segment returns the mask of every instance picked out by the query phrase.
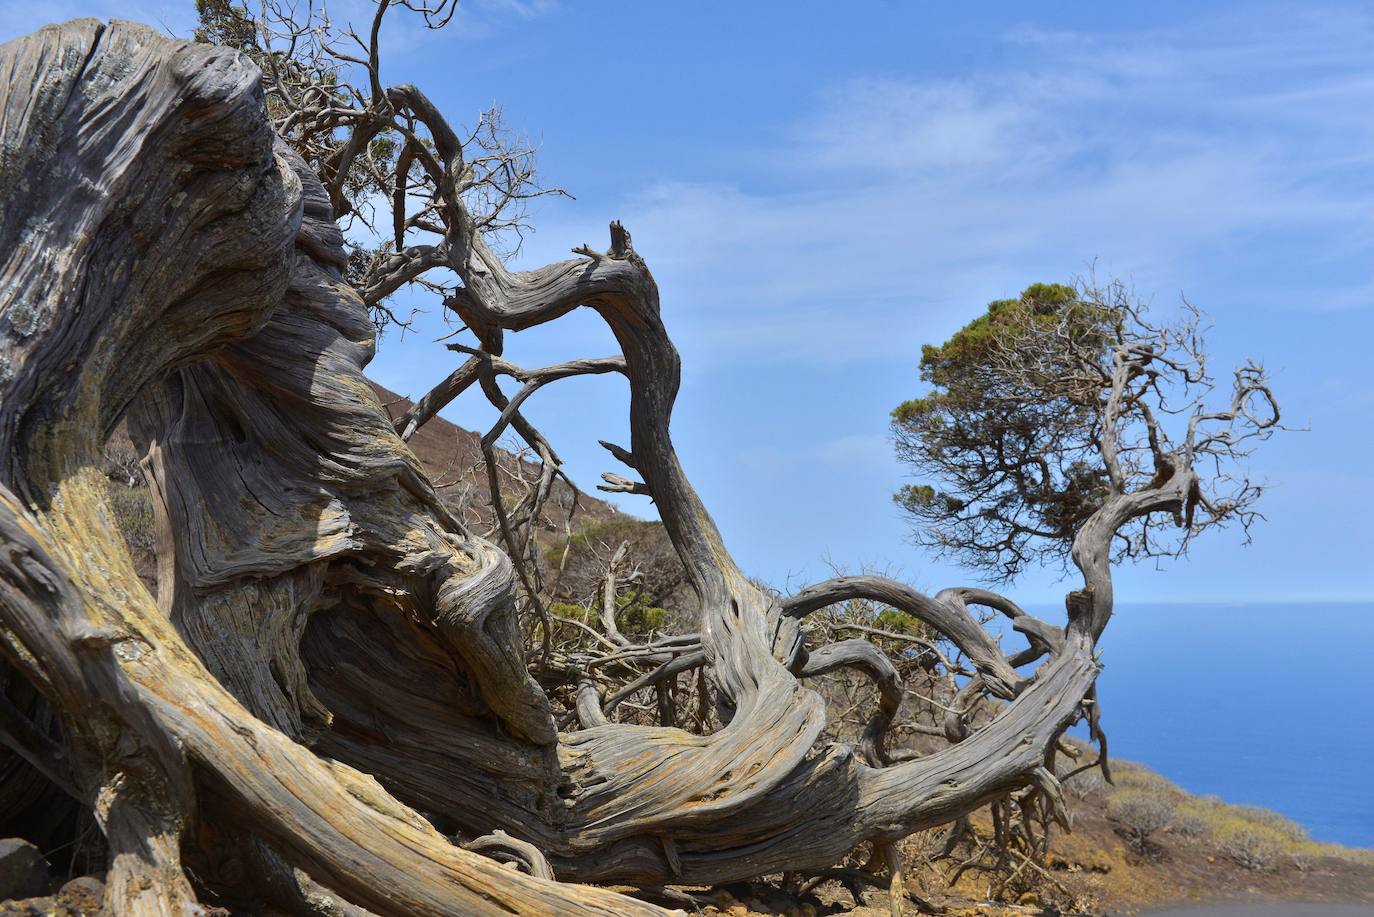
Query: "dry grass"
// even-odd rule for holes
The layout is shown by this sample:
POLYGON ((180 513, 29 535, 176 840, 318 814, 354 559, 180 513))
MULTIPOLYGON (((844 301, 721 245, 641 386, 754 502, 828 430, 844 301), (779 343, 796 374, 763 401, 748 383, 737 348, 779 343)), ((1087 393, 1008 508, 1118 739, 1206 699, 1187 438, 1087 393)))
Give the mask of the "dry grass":
POLYGON ((1177 814, 1168 831, 1180 837, 1212 844, 1247 868, 1263 870, 1282 857, 1335 857, 1366 865, 1374 865, 1374 851, 1313 841, 1301 825, 1275 812, 1255 806, 1231 804, 1212 796, 1202 797, 1191 795, 1163 777, 1139 765, 1123 762, 1115 766, 1115 787, 1108 787, 1109 801, 1126 794, 1147 793, 1169 800, 1177 814))

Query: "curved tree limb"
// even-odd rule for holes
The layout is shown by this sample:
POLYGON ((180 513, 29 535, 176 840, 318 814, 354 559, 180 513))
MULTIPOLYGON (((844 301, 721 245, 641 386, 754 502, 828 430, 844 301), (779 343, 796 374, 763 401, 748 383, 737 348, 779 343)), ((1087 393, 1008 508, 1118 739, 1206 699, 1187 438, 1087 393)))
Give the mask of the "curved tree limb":
MULTIPOLYGON (((0 591, 0 648, 62 715, 74 789, 94 808, 114 852, 110 905, 136 912, 194 908, 195 892, 178 860, 205 794, 264 850, 264 868, 295 867, 355 905, 380 913, 656 913, 652 906, 542 876, 642 884, 715 883, 780 871, 825 871, 863 842, 885 851, 904 836, 1004 799, 1043 820, 1063 813, 1049 765, 1063 730, 1092 706, 1096 642, 1112 613, 1111 546, 1123 526, 1145 516, 1239 511, 1201 495, 1192 459, 1223 446, 1210 427, 1263 422, 1266 388, 1245 376, 1229 411, 1201 414, 1182 448, 1151 435, 1152 480, 1131 474, 1138 448, 1117 441, 1153 353, 1121 348, 1100 431, 1109 491, 1077 530, 1071 556, 1084 577, 1062 633, 987 590, 948 589, 931 598, 883 577, 839 577, 780 600, 744 576, 681 465, 670 434, 681 364, 661 317, 657 283, 622 225, 611 224, 609 248, 528 271, 511 271, 483 237, 491 221, 467 208, 475 172, 462 139, 418 88, 382 85, 377 52, 382 2, 367 41, 368 105, 347 115, 313 112, 277 70, 279 96, 311 131, 352 124, 352 135, 323 154, 325 184, 270 136, 257 71, 237 54, 172 42, 137 26, 76 23, 0 48, 12 84, 0 88, 0 137, 18 169, 0 178, 0 591), (515 581, 542 614, 544 641, 551 639, 528 534, 559 471, 557 453, 520 410, 540 386, 571 375, 620 371, 629 383, 629 448, 606 445, 640 480, 608 477, 609 487, 651 495, 699 605, 694 634, 635 646, 616 626, 614 580, 602 600, 605 654, 543 653, 536 680, 523 653, 515 581), (904 694, 893 662, 866 640, 845 640, 804 655, 801 617, 852 597, 890 603, 946 637, 974 666, 945 723, 949 747, 906 761, 883 745, 904 694), (362 375, 376 345, 367 305, 442 260, 463 284, 447 301, 483 346, 394 425, 362 375), (442 243, 384 261, 362 295, 345 280, 348 259, 334 217, 345 210, 344 186, 382 132, 398 132, 430 198, 415 219, 391 221, 398 250, 409 225, 442 229, 442 243), (473 381, 501 414, 482 443, 506 553, 462 529, 403 440, 473 381), (156 603, 143 587, 113 526, 98 463, 103 440, 135 402, 131 425, 144 448, 161 540, 156 603), (501 358, 505 337, 586 307, 601 316, 622 355, 525 370, 501 358), (881 697, 859 749, 821 745, 826 703, 798 681, 848 664, 871 674, 881 697), (505 509, 492 443, 510 427, 544 460, 533 494, 505 509), (722 727, 705 735, 672 726, 675 675, 701 666, 722 727), (643 689, 658 688, 660 726, 612 723, 606 712, 643 689), (450 843, 417 810, 526 863, 528 876, 450 843), (1031 646, 1007 657, 967 606, 1004 613, 1031 646), (997 699, 984 719, 965 715, 986 693, 997 699), (546 685, 570 698, 557 719, 546 685), (500 374, 522 383, 513 399, 499 389, 500 374), (583 728, 559 734, 575 712, 583 728)), ((409 171, 385 191, 406 200, 409 171)))
POLYGON ((317 757, 250 714, 211 676, 139 582, 111 519, 99 467, 101 443, 135 392, 170 369, 252 333, 268 318, 286 287, 301 208, 301 181, 272 151, 255 70, 234 53, 171 41, 144 27, 85 20, 0 47, 11 81, 0 88, 4 146, 33 132, 52 138, 45 170, 26 170, 27 184, 3 183, 0 234, 10 252, 4 301, 6 378, 0 385, 0 553, 0 620, 6 654, 64 715, 81 785, 97 811, 113 854, 106 904, 120 914, 192 911, 196 899, 179 863, 180 836, 193 805, 192 774, 234 799, 246 824, 340 893, 380 913, 466 914, 518 910, 600 913, 655 912, 647 905, 597 890, 568 887, 516 874, 449 844, 419 817, 384 794, 372 778, 317 757), (41 257, 19 241, 29 221, 49 218, 41 257), (204 207, 167 207, 186 188, 196 188, 204 207), (158 226, 151 236, 115 226, 158 226), (15 95, 36 86, 38 105, 15 95))

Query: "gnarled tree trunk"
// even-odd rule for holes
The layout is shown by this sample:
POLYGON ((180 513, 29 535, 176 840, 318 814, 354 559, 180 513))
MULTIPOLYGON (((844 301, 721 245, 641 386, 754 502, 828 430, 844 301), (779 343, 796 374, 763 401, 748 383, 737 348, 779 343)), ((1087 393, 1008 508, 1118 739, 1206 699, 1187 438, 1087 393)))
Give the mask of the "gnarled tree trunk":
MULTIPOLYGON (((839 578, 781 600, 754 586, 737 567, 678 461, 669 433, 680 362, 661 320, 655 280, 618 223, 608 248, 527 273, 510 273, 462 218, 451 223, 447 258, 465 286, 457 308, 499 356, 500 334, 554 321, 579 306, 596 310, 620 342, 631 395, 629 449, 613 449, 653 497, 700 603, 698 658, 708 666, 725 725, 711 735, 607 722, 594 694, 580 698, 584 727, 559 733, 548 697, 527 669, 516 621, 516 571, 507 555, 451 518, 362 375, 375 343, 364 302, 342 277, 346 259, 327 193, 298 157, 273 142, 256 69, 236 53, 168 39, 143 26, 79 20, 0 46, 0 649, 59 718, 62 758, 42 729, 0 731, 0 737, 95 811, 112 851, 108 904, 119 914, 193 911, 196 893, 180 861, 206 826, 238 840, 265 882, 285 883, 280 898, 308 910, 314 881, 349 903, 381 914, 636 913, 655 907, 594 888, 551 882, 714 883, 784 870, 825 870, 863 841, 884 845, 1026 786, 1058 806, 1051 762, 1057 737, 1083 710, 1098 668, 1092 649, 1112 609, 1106 554, 1116 527, 1138 514, 1181 506, 1193 477, 1187 466, 1145 491, 1112 496, 1083 530, 1074 556, 1085 576, 1066 631, 1038 622, 1002 597, 953 589, 930 598, 878 577, 839 578), (883 742, 895 711, 893 675, 861 640, 808 652, 797 622, 813 610, 853 597, 874 597, 919 618, 954 643, 977 671, 967 688, 1007 702, 991 723, 972 731, 952 720, 947 750, 894 763, 883 742), (157 598, 140 584, 111 515, 99 466, 103 440, 125 415, 145 456, 160 528, 157 598), (873 673, 886 695, 861 748, 818 747, 826 706, 801 680, 845 664, 873 673), (968 610, 972 603, 1007 613, 1031 647, 1008 658, 968 610), (466 849, 433 829, 431 820, 470 838, 506 832, 466 849), (529 876, 476 852, 495 848, 527 865, 529 876)), ((434 120, 438 156, 451 163, 462 153, 434 120)), ((424 113, 424 96, 404 86, 397 97, 424 113)))

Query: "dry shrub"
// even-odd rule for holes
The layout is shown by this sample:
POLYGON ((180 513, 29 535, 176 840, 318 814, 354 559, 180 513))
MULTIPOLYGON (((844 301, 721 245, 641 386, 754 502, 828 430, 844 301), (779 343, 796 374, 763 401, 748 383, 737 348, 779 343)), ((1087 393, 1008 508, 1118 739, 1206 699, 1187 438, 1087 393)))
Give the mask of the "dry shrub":
POLYGON ((1075 774, 1063 782, 1063 789, 1072 797, 1081 800, 1086 800, 1098 795, 1106 790, 1108 786, 1100 768, 1094 767, 1075 774))
POLYGON ((1079 872, 1058 877, 1064 889, 1064 898, 1062 911, 1069 913, 1090 914, 1099 914, 1105 912, 1107 902, 1110 897, 1106 878, 1098 874, 1079 872))
POLYGON ((1204 837, 1209 834, 1208 824, 1205 818, 1195 812, 1180 810, 1176 814, 1169 829, 1172 834, 1190 840, 1196 840, 1204 837))
POLYGON ((1224 853, 1240 865, 1253 871, 1262 871, 1271 867, 1283 851, 1284 845, 1280 838, 1272 831, 1259 827, 1243 827, 1237 826, 1218 837, 1219 846, 1224 853))
POLYGON ((1147 790, 1120 790, 1111 797, 1107 807, 1107 817, 1118 824, 1118 829, 1135 851, 1143 855, 1148 854, 1152 849, 1149 839, 1152 834, 1168 827, 1172 822, 1176 814, 1175 806, 1164 794, 1147 790))
POLYGON ((929 867, 936 857, 942 852, 948 832, 948 827, 917 832, 902 841, 901 851, 904 862, 910 867, 922 868, 929 867))
POLYGON ((1262 829, 1273 834, 1278 841, 1285 843, 1307 843, 1310 839, 1307 830, 1301 825, 1272 810, 1252 805, 1238 805, 1233 810, 1236 814, 1262 829))
POLYGON ((1114 784, 1117 791, 1135 791, 1146 792, 1168 798, 1173 798, 1182 795, 1182 791, 1174 784, 1164 777, 1138 764, 1123 761, 1113 764, 1114 784))
POLYGON ((1186 799, 1180 804, 1179 821, 1198 822, 1223 854, 1246 868, 1259 871, 1274 867, 1282 857, 1315 854, 1320 855, 1335 849, 1314 843, 1302 826, 1275 812, 1255 806, 1226 804, 1215 797, 1186 799))

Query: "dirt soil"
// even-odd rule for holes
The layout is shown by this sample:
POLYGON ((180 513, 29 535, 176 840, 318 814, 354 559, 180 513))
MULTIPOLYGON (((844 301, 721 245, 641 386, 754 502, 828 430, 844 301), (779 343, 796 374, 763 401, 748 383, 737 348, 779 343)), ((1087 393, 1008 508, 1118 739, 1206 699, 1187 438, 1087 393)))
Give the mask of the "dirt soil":
MULTIPOLYGON (((1240 917, 1248 912, 1229 909, 1228 905, 1294 902, 1335 904, 1330 917, 1347 917, 1361 913, 1374 914, 1374 851, 1353 851, 1323 856, 1284 856, 1261 872, 1242 867, 1207 839, 1189 839, 1166 833, 1160 834, 1148 858, 1137 855, 1117 832, 1100 798, 1069 801, 1074 817, 1074 832, 1055 836, 1049 861, 1051 875, 1062 889, 1047 882, 1013 902, 988 901, 988 878, 966 875, 953 889, 947 885, 948 864, 929 864, 908 849, 908 890, 932 906, 927 911, 908 898, 904 914, 943 913, 952 917, 1079 914, 1100 917, 1142 917, 1177 907, 1222 906, 1216 917, 1240 917)), ((860 905, 838 882, 829 882, 803 898, 783 893, 776 884, 736 885, 708 892, 713 902, 701 908, 705 915, 739 917, 762 915, 886 917, 891 914, 887 889, 868 888, 860 905)), ((1296 904, 1263 911, 1266 917, 1295 914, 1296 904)), ((1313 917, 1324 914, 1320 909, 1311 909, 1313 917)))

